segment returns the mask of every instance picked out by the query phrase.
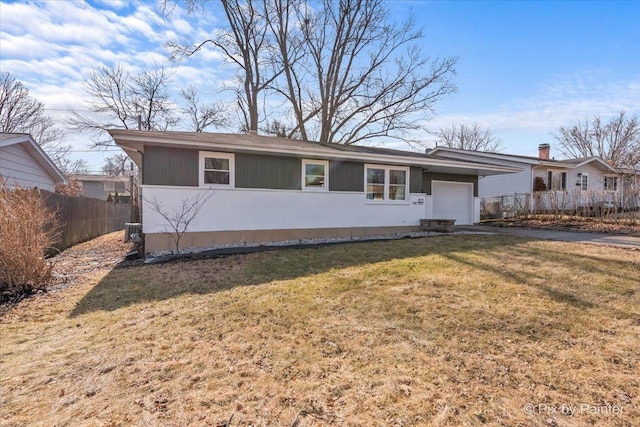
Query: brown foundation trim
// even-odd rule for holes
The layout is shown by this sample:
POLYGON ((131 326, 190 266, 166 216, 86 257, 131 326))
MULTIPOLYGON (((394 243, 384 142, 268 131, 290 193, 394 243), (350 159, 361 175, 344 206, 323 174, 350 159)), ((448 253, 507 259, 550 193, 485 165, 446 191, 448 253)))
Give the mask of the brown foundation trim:
MULTIPOLYGON (((217 231, 205 232, 188 232, 183 235, 180 241, 180 248, 204 248, 219 245, 237 244, 237 245, 295 240, 310 239, 344 238, 374 236, 420 231, 419 226, 398 226, 394 227, 360 227, 338 228, 298 229, 252 230, 217 231)), ((169 235, 164 233, 145 234, 145 252, 150 253, 175 249, 175 243, 169 235)))

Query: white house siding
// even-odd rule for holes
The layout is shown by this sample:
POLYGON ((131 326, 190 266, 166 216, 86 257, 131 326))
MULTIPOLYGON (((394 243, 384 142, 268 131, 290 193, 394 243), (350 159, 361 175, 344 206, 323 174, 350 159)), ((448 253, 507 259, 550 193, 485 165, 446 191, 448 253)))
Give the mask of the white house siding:
MULTIPOLYGON (((506 195, 512 195, 515 193, 530 193, 533 188, 530 165, 519 165, 513 164, 513 166, 524 168, 524 170, 520 172, 503 175, 498 175, 479 177, 478 184, 478 196, 482 198, 489 197, 496 197, 506 195)), ((505 164, 505 166, 512 166, 511 164, 505 164)))
MULTIPOLYGON (((162 200, 163 209, 169 212, 180 207, 184 199, 194 197, 201 192, 212 191, 213 195, 208 200, 198 216, 189 228, 188 232, 199 232, 249 230, 316 229, 326 228, 418 226, 420 218, 425 218, 424 194, 411 194, 408 203, 380 203, 368 202, 363 192, 331 192, 249 189, 223 189, 207 190, 196 188, 157 186, 142 186, 142 193, 144 200, 162 200), (422 203, 417 202, 422 197, 422 203)), ((143 230, 145 234, 166 232, 167 224, 158 213, 146 206, 143 210, 143 230)))
POLYGON ((599 192, 604 191, 604 172, 600 169, 596 167, 594 162, 585 165, 579 168, 580 169, 571 170, 568 176, 568 184, 575 188, 579 188, 576 186, 577 176, 577 172, 585 173, 589 173, 589 181, 588 186, 589 190, 599 192))
POLYGON ((51 191, 55 191, 55 182, 40 165, 33 158, 25 148, 18 144, 15 144, 0 148, 0 176, 11 186, 18 186, 26 188, 36 187, 40 189, 51 191))
POLYGON ((567 169, 562 169, 555 167, 551 167, 539 166, 534 169, 533 177, 540 177, 544 179, 545 183, 547 182, 547 174, 549 170, 556 172, 567 172, 566 185, 566 190, 569 192, 573 192, 580 189, 580 186, 576 185, 578 178, 578 173, 587 174, 589 175, 588 188, 589 191, 600 191, 604 190, 604 173, 600 168, 596 167, 594 162, 592 162, 572 170, 571 165, 567 165, 567 169))
POLYGON ((478 183, 478 197, 482 198, 491 197, 496 197, 504 195, 511 195, 515 193, 528 193, 532 191, 532 182, 530 165, 521 163, 488 157, 481 156, 477 154, 463 153, 458 152, 454 153, 443 151, 438 151, 436 155, 453 159, 472 161, 481 161, 498 165, 519 168, 523 168, 522 172, 488 176, 479 176, 478 183))

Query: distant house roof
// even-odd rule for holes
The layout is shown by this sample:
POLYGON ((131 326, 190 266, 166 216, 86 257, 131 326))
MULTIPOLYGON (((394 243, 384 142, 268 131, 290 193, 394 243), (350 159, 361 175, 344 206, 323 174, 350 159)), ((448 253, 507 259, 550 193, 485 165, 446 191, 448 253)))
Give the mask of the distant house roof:
POLYGON ((564 159, 560 160, 550 159, 541 159, 538 157, 517 155, 502 153, 467 150, 445 147, 437 147, 429 151, 429 155, 444 151, 445 152, 469 154, 484 158, 493 159, 499 159, 533 165, 538 165, 552 167, 566 167, 577 168, 592 162, 596 162, 602 169, 607 170, 613 173, 618 171, 615 168, 598 156, 587 157, 572 159, 564 159))
POLYGON ((489 175, 521 171, 520 169, 486 162, 460 160, 437 156, 421 152, 415 152, 376 147, 322 143, 270 136, 263 136, 255 134, 235 134, 192 132, 110 130, 109 132, 119 146, 123 148, 139 167, 141 164, 145 146, 166 146, 218 151, 256 153, 262 154, 267 153, 291 156, 364 161, 371 163, 388 163, 421 166, 435 172, 455 170, 461 173, 489 175))
POLYGON ((0 148, 7 147, 14 145, 21 145, 33 158, 38 164, 52 179, 57 184, 68 184, 67 178, 30 134, 20 133, 0 133, 0 148))
POLYGON ((120 182, 129 183, 129 176, 117 176, 105 174, 70 174, 69 177, 72 180, 86 182, 120 182))

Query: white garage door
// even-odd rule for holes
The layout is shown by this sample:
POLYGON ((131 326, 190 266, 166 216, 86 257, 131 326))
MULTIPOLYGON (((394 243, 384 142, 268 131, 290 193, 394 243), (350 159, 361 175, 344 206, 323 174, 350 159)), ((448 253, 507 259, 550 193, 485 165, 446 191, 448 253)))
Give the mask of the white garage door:
POLYGON ((435 219, 456 219, 455 225, 468 225, 473 223, 473 183, 434 181, 432 183, 433 213, 435 219))

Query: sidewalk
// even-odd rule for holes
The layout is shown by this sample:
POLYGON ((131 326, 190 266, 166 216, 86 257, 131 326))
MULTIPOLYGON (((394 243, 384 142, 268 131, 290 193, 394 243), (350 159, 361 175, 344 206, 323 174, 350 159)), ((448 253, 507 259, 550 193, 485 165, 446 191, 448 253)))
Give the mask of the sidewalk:
POLYGON ((505 234, 523 237, 585 243, 605 245, 636 249, 640 250, 640 237, 634 236, 609 234, 605 233, 583 232, 577 232, 547 229, 538 229, 522 227, 502 227, 483 225, 475 225, 471 226, 456 226, 456 230, 465 230, 501 234, 505 234))

